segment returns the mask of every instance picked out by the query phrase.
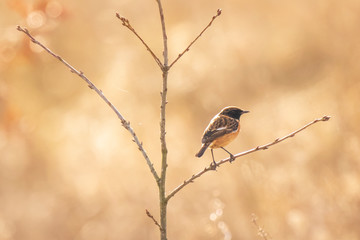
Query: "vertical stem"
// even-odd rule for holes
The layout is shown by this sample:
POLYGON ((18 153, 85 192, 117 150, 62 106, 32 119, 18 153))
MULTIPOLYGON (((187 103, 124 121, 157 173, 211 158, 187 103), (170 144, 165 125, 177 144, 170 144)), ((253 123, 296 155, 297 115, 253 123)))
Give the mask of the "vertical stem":
POLYGON ((167 238, 166 234, 167 230, 166 223, 166 219, 167 203, 165 187, 166 180, 167 160, 167 155, 168 151, 167 149, 165 135, 166 135, 165 120, 165 112, 167 100, 166 98, 167 88, 167 80, 168 72, 164 70, 163 73, 163 87, 161 97, 162 95, 161 104, 161 128, 160 126, 161 132, 160 138, 161 140, 161 148, 162 156, 161 173, 159 190, 160 208, 160 214, 161 236, 161 240, 166 240, 167 238))
POLYGON ((163 71, 166 71, 167 73, 168 67, 168 55, 167 38, 165 23, 165 20, 162 6, 161 1, 162 0, 155 0, 157 1, 159 10, 161 23, 163 38, 163 45, 164 49, 163 53, 164 61, 164 67, 163 71))
POLYGON ((167 240, 167 217, 167 203, 165 187, 166 180, 167 160, 167 155, 168 151, 167 149, 165 136, 166 134, 166 115, 167 93, 167 80, 169 67, 168 64, 168 57, 167 36, 166 32, 165 21, 161 0, 156 0, 158 5, 161 23, 163 39, 163 51, 164 63, 162 68, 162 72, 163 82, 161 96, 161 111, 160 115, 161 120, 160 125, 160 129, 161 151, 162 155, 161 168, 161 172, 159 188, 160 210, 161 240, 167 240))

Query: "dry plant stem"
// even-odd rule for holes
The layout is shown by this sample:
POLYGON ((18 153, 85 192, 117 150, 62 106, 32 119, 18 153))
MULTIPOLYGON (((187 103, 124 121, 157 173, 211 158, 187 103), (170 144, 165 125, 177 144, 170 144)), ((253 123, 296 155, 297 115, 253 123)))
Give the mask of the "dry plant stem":
POLYGON ((169 69, 183 56, 186 52, 190 50, 190 48, 202 35, 212 24, 215 19, 219 16, 221 15, 222 11, 221 9, 218 9, 216 15, 214 15, 209 23, 200 33, 187 47, 183 52, 179 54, 177 58, 170 64, 169 69))
POLYGON ((252 214, 252 221, 255 226, 256 227, 258 231, 258 235, 261 237, 263 238, 261 239, 268 240, 268 238, 269 234, 260 226, 259 225, 257 222, 257 216, 254 214, 252 214))
MULTIPOLYGON (((272 142, 264 145, 258 146, 255 148, 239 153, 234 155, 234 160, 242 156, 261 150, 265 150, 269 148, 269 147, 279 143, 291 137, 293 137, 298 133, 304 130, 310 126, 318 122, 323 121, 327 121, 331 118, 329 116, 325 116, 323 117, 315 120, 309 123, 297 130, 281 138, 277 138, 272 142)), ((207 167, 198 173, 193 175, 188 179, 186 180, 172 191, 167 197, 167 200, 171 199, 172 197, 187 185, 204 174, 205 173, 213 170, 225 163, 230 161, 230 158, 226 158, 217 162, 215 167, 212 162, 208 167, 207 167)))
POLYGON ((163 65, 160 60, 156 55, 146 43, 135 30, 131 25, 129 21, 129 20, 122 16, 118 13, 116 13, 116 17, 120 19, 122 23, 122 25, 129 29, 142 43, 150 53, 154 59, 155 61, 162 70, 163 66, 163 65))
POLYGON ((160 232, 161 231, 161 227, 152 214, 146 209, 146 214, 149 218, 153 220, 154 224, 159 227, 160 232))
POLYGON ((69 68, 71 72, 77 75, 81 78, 88 84, 89 88, 95 91, 105 102, 115 113, 120 120, 124 128, 129 131, 132 136, 133 140, 142 154, 152 173, 158 185, 160 182, 160 178, 157 173, 153 166, 153 164, 150 160, 144 148, 142 142, 138 138, 131 126, 129 121, 126 120, 116 108, 105 96, 100 89, 99 89, 85 76, 83 72, 77 70, 58 55, 56 54, 33 37, 26 28, 23 28, 17 25, 17 30, 22 32, 26 34, 31 40, 35 44, 39 46, 44 49, 44 50, 64 64, 68 68, 69 68))
POLYGON ((163 82, 161 96, 160 126, 160 136, 162 157, 161 166, 161 174, 159 188, 160 210, 160 224, 161 240, 167 240, 167 204, 165 182, 166 184, 167 159, 167 154, 168 152, 166 142, 166 113, 167 95, 167 91, 168 69, 169 71, 168 62, 168 49, 166 29, 165 22, 164 14, 162 5, 161 0, 156 0, 158 6, 161 24, 163 41, 163 55, 164 61, 162 71, 163 82))

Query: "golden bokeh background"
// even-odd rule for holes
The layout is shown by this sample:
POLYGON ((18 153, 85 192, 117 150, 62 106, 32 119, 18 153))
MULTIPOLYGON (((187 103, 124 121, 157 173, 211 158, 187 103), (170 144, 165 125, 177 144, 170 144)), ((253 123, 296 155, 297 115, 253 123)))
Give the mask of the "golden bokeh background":
MULTIPOLYGON (((252 214, 257 215, 257 223, 274 239, 352 240, 360 239, 360 27, 360 2, 355 0, 235 1, 167 1, 163 0, 168 34, 170 60, 174 59, 206 25, 219 7, 224 12, 170 71, 167 116, 167 140, 169 152, 167 191, 171 191, 180 183, 209 164, 212 156, 207 151, 201 160, 194 157, 200 146, 201 135, 212 116, 225 106, 235 105, 252 112, 242 117, 242 133, 227 149, 236 153, 273 141, 324 115, 332 116, 330 122, 320 122, 292 138, 269 149, 240 158, 235 163, 222 165, 216 172, 208 173, 178 193, 170 202, 168 208, 168 238, 193 240, 212 239, 263 239, 252 221, 252 214)), ((146 208, 158 219, 158 194, 155 182, 131 137, 110 109, 80 78, 73 74, 58 61, 30 42, 23 33, 16 31, 16 25, 26 26, 34 36, 90 78, 104 93, 132 125, 157 169, 160 165, 159 120, 161 72, 142 44, 115 17, 116 11, 128 18, 133 26, 160 58, 162 54, 161 30, 156 2, 141 0, 72 1, 68 0, 3 0, 0 4, 0 240, 22 239, 37 240, 159 239, 158 229, 145 214, 146 208)), ((215 153, 217 160, 228 156, 218 149, 215 153)))

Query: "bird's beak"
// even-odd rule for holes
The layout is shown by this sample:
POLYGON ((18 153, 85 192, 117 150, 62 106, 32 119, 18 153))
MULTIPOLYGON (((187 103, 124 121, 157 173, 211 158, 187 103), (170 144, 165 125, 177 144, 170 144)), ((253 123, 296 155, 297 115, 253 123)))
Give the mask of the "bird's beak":
POLYGON ((245 113, 249 113, 251 111, 243 111, 242 113, 244 114, 245 113))

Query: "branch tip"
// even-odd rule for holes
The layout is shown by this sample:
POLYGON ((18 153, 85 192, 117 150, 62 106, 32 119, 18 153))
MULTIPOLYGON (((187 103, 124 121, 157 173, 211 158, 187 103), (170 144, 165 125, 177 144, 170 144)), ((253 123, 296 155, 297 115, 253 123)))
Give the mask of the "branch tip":
POLYGON ((322 121, 326 121, 330 120, 331 116, 325 116, 320 120, 322 121))
POLYGON ((218 9, 216 15, 213 16, 208 24, 188 46, 179 54, 178 55, 176 59, 169 65, 168 69, 170 69, 185 53, 189 51, 192 46, 202 35, 212 24, 217 17, 221 15, 222 11, 221 9, 218 9))
POLYGON ((17 25, 16 29, 19 31, 21 31, 25 33, 27 33, 28 32, 26 28, 23 28, 19 25, 17 25))
POLYGON ((129 20, 126 18, 122 16, 118 13, 116 13, 116 17, 122 22, 122 25, 129 29, 142 43, 152 56, 155 61, 162 70, 163 66, 163 65, 161 61, 160 60, 151 49, 147 44, 142 38, 131 25, 129 20))
POLYGON ((149 218, 153 220, 154 224, 159 227, 160 231, 162 230, 161 226, 160 225, 156 220, 152 214, 146 209, 144 210, 146 210, 146 214, 149 218))
POLYGON ((128 19, 122 16, 118 13, 116 13, 116 17, 121 20, 123 25, 128 27, 129 25, 130 27, 129 20, 128 19))

